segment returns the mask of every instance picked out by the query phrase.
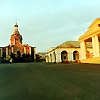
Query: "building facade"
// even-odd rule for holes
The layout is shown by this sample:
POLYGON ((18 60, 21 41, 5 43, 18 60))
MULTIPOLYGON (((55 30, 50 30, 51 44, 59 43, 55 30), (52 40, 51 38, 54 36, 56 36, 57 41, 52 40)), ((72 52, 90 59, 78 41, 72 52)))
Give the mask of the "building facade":
MULTIPOLYGON (((46 62, 49 63, 53 63, 66 62, 70 62, 68 61, 72 62, 75 61, 76 62, 80 60, 82 56, 81 57, 81 52, 80 45, 79 41, 68 41, 66 42, 65 42, 58 46, 53 48, 50 48, 46 54, 46 62)), ((87 58, 92 57, 92 52, 91 43, 87 43, 88 49, 87 47, 87 52, 86 55, 87 53, 87 58)))
POLYGON ((38 52, 37 55, 38 55, 41 62, 45 62, 46 60, 46 52, 38 52))
POLYGON ((14 28, 13 32, 10 37, 10 44, 8 46, 4 47, 0 47, 0 57, 9 58, 10 58, 10 54, 12 53, 16 55, 14 56, 17 56, 17 54, 19 51, 22 57, 22 54, 28 54, 32 56, 33 56, 34 60, 36 58, 35 55, 35 47, 33 47, 27 44, 23 45, 22 42, 23 39, 21 34, 20 33, 18 29, 18 25, 17 22, 14 26, 14 28))
POLYGON ((96 18, 90 26, 89 26, 87 31, 79 38, 81 49, 81 56, 82 54, 81 58, 81 62, 86 63, 100 63, 100 18, 96 18), (92 53, 93 56, 88 59, 87 58, 86 56, 87 46, 86 44, 90 42, 92 45, 93 53, 92 51, 93 55, 92 53))

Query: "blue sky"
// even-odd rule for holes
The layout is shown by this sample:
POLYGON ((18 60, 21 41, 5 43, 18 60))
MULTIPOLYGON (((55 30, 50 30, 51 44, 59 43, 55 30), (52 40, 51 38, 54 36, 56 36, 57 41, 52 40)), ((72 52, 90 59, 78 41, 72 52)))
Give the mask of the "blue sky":
POLYGON ((36 47, 36 51, 39 52, 46 52, 50 47, 54 47, 66 41, 71 40, 77 40, 80 35, 84 34, 88 27, 95 19, 96 18, 100 17, 100 0, 0 0, 0 42, 0 46, 5 46, 9 44, 10 42, 10 35, 11 35, 13 31, 13 27, 17 20, 19 27, 20 34, 23 36, 23 44, 28 44, 36 47))

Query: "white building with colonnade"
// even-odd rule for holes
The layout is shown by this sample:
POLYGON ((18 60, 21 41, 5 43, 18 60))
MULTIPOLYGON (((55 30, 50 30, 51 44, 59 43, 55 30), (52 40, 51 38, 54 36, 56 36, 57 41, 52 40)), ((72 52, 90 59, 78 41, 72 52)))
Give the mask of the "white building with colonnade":
MULTIPOLYGON (((58 47, 51 48, 47 51, 46 56, 46 62, 49 63, 54 63, 65 62, 74 61, 78 61, 82 58, 80 46, 80 42, 78 41, 67 41, 63 43, 57 46, 58 47)), ((93 54, 92 50, 92 46, 91 43, 87 43, 87 48, 88 46, 87 50, 86 55, 87 53, 87 58, 93 57, 92 56, 92 52, 93 54)))

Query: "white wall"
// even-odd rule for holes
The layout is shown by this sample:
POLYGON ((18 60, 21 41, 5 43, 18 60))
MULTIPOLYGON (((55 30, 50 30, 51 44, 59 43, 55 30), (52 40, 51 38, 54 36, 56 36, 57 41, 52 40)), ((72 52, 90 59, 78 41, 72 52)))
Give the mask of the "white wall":
MULTIPOLYGON (((81 52, 80 48, 58 48, 51 51, 52 52, 48 51, 50 52, 45 55, 47 56, 48 54, 49 58, 49 62, 51 62, 50 55, 51 53, 52 55, 52 62, 54 62, 55 61, 54 58, 54 53, 53 55, 54 51, 56 55, 56 61, 58 64, 58 62, 62 62, 61 59, 61 53, 62 51, 66 51, 68 54, 68 61, 73 61, 73 53, 74 51, 78 51, 79 53, 79 61, 81 58, 81 52)), ((87 48, 87 49, 91 54, 93 52, 92 48, 87 48)), ((47 58, 46 57, 46 59, 47 59, 47 58)), ((47 60, 46 61, 47 63, 47 60)))

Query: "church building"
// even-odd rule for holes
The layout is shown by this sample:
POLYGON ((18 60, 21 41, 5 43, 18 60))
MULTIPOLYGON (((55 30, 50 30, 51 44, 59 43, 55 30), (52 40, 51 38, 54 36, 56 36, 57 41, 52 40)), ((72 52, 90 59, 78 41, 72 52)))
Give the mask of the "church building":
POLYGON ((14 26, 14 28, 13 32, 10 37, 10 44, 8 46, 4 47, 0 47, 0 57, 9 58, 10 58, 10 54, 12 53, 16 55, 14 56, 17 56, 17 54, 19 51, 22 57, 22 54, 28 54, 34 58, 35 59, 36 58, 35 55, 35 47, 29 46, 31 45, 25 44, 23 46, 22 42, 23 38, 18 29, 18 25, 17 22, 14 26))

